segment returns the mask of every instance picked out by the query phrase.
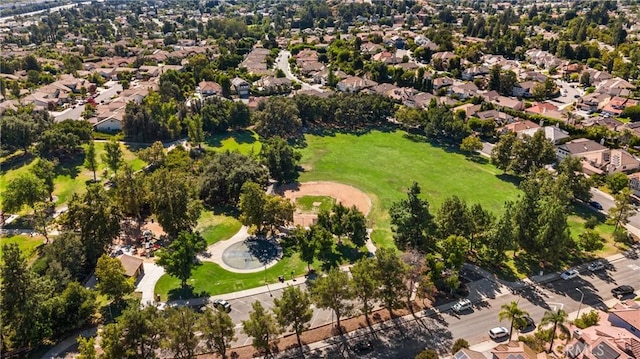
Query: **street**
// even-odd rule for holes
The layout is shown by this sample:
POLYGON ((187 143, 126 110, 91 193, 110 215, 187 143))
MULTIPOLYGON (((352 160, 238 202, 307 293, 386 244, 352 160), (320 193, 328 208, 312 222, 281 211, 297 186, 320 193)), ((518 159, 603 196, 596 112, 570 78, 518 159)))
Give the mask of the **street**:
POLYGON ((281 50, 276 60, 275 65, 276 69, 281 69, 284 73, 286 78, 294 82, 297 82, 301 84, 301 90, 312 90, 322 92, 324 92, 320 85, 311 85, 297 78, 291 71, 290 66, 288 61, 291 56, 290 52, 286 50, 281 50))
MULTIPOLYGON (((473 346, 478 344, 487 350, 498 344, 489 339, 487 331, 492 327, 501 326, 510 327, 507 321, 500 322, 497 317, 502 305, 516 300, 520 308, 528 312, 538 326, 546 310, 564 309, 570 315, 568 320, 573 320, 579 308, 581 313, 586 313, 593 308, 607 310, 606 302, 611 304, 613 297, 610 291, 614 287, 625 284, 640 290, 640 260, 631 256, 622 258, 612 263, 611 269, 593 273, 581 269, 581 276, 572 280, 559 279, 535 289, 528 289, 517 295, 488 284, 486 279, 481 280, 484 284, 486 291, 482 294, 488 299, 476 300, 479 293, 472 293, 470 297, 474 303, 473 310, 465 314, 456 315, 447 310, 417 320, 409 316, 396 323, 388 322, 382 323, 376 334, 374 349, 366 355, 359 354, 351 357, 368 358, 411 358, 426 347, 439 350, 443 354, 449 354, 451 344, 458 338, 464 338, 473 346)), ((338 339, 334 339, 334 344, 314 350, 312 357, 344 357, 339 354, 342 346, 338 339)), ((369 332, 366 328, 350 334, 349 345, 370 336, 369 332)), ((631 299, 631 295, 622 299, 631 299)))

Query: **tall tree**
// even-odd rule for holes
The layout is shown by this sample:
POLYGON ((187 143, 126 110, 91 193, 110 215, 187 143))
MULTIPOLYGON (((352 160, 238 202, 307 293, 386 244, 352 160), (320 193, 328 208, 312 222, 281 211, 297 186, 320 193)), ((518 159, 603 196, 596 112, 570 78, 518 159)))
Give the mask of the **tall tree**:
POLYGON ((410 188, 406 199, 393 203, 390 209, 391 222, 394 232, 394 240, 400 249, 412 248, 424 250, 431 252, 435 251, 435 242, 433 238, 433 223, 431 214, 429 212, 429 205, 428 201, 420 198, 421 189, 416 181, 410 188))
POLYGON ((276 180, 279 183, 285 183, 295 181, 298 176, 298 163, 301 158, 301 154, 288 144, 287 141, 279 137, 274 137, 267 140, 264 144, 260 153, 260 156, 267 167, 272 178, 276 180))
POLYGON ((407 289, 404 282, 408 269, 406 265, 393 249, 381 248, 376 253, 376 265, 377 269, 376 273, 381 284, 379 293, 379 297, 393 319, 393 309, 401 308, 403 295, 407 289))
POLYGON ((350 314, 353 309, 353 305, 350 301, 354 298, 354 294, 348 273, 340 270, 339 268, 332 268, 326 276, 318 278, 311 289, 312 298, 318 308, 330 309, 335 313, 338 331, 342 336, 341 318, 350 314))
POLYGON ((199 330, 202 334, 202 338, 208 350, 211 350, 220 355, 223 359, 227 359, 226 352, 228 348, 230 348, 232 341, 236 340, 235 333, 235 326, 230 316, 225 312, 207 308, 203 315, 200 319, 198 324, 199 330))
POLYGON ((510 302, 510 303, 502 305, 498 316, 500 321, 505 320, 505 319, 510 321, 509 336, 509 340, 511 340, 512 333, 514 325, 514 323, 518 323, 521 327, 523 317, 528 315, 528 312, 525 311, 518 307, 518 303, 515 301, 510 302))
POLYGON ((260 352, 265 354, 265 357, 270 357, 271 353, 271 346, 276 337, 281 331, 277 324, 277 322, 273 315, 265 310, 260 301, 255 301, 252 306, 252 310, 249 314, 249 319, 245 321, 242 321, 243 328, 243 332, 253 338, 253 346, 260 352))
POLYGON ((95 347, 95 338, 91 337, 85 337, 79 336, 77 340, 78 344, 78 350, 79 354, 77 358, 80 359, 98 359, 97 353, 95 347))
POLYGON ((499 141, 493 148, 491 152, 491 162, 498 168, 502 170, 506 173, 512 161, 512 154, 514 145, 518 140, 515 133, 509 132, 501 136, 499 141))
POLYGON ((191 116, 191 118, 188 122, 188 135, 192 144, 197 145, 200 150, 203 140, 204 142, 204 138, 203 123, 202 116, 197 114, 191 116))
POLYGON ((285 97, 275 96, 269 98, 259 106, 258 111, 254 112, 253 120, 256 124, 255 128, 257 133, 268 138, 277 136, 288 139, 296 136, 302 124, 299 116, 299 112, 295 103, 292 99, 285 97))
POLYGON ((591 186, 591 182, 589 178, 585 176, 582 170, 582 163, 580 158, 572 156, 567 156, 559 163, 557 171, 559 176, 565 176, 567 184, 566 189, 570 190, 572 197, 586 202, 591 199, 591 194, 590 190, 591 186))
POLYGON ((127 308, 118 318, 116 323, 106 325, 103 332, 101 345, 104 351, 104 359, 153 359, 157 357, 156 351, 160 348, 160 344, 164 334, 164 329, 162 317, 155 306, 148 306, 142 309, 135 305, 127 308))
POLYGON ((202 236, 197 232, 192 232, 182 231, 171 243, 167 248, 158 252, 158 257, 157 264, 163 267, 169 275, 173 276, 180 279, 182 287, 186 287, 186 283, 194 268, 200 264, 197 260, 197 255, 206 249, 206 242, 202 236))
POLYGON ((441 256, 444 260, 445 266, 450 269, 459 270, 464 263, 469 246, 469 242, 464 236, 450 235, 439 243, 441 256))
POLYGON ((440 238, 445 238, 451 235, 470 237, 471 231, 471 227, 472 223, 470 217, 469 219, 470 213, 465 201, 454 195, 454 196, 446 198, 437 213, 435 222, 437 226, 440 238))
POLYGON ((167 158, 167 155, 164 149, 162 142, 156 141, 149 147, 139 151, 138 155, 141 159, 145 161, 150 165, 154 167, 158 167, 163 166, 167 158))
POLYGON ((133 279, 125 277, 125 270, 120 261, 116 258, 112 258, 106 255, 102 255, 98 260, 96 265, 95 274, 97 281, 96 288, 99 292, 115 302, 119 303, 123 297, 133 292, 135 288, 133 283, 133 279))
POLYGON ((478 137, 474 135, 472 135, 465 137, 462 141, 460 147, 461 150, 470 154, 473 154, 478 151, 482 150, 483 146, 482 142, 478 137))
POLYGON ((359 260, 351 267, 353 290, 355 296, 360 302, 361 306, 360 310, 362 314, 364 314, 368 325, 371 326, 371 322, 369 316, 373 308, 375 302, 378 297, 378 291, 381 285, 379 278, 376 274, 377 272, 377 265, 375 259, 366 257, 359 260))
POLYGON ((513 247, 515 241, 514 232, 515 230, 512 215, 513 211, 512 209, 513 205, 510 201, 505 204, 505 210, 502 216, 494 224, 492 229, 484 242, 485 246, 484 247, 485 255, 490 262, 497 263, 502 263, 506 258, 506 252, 508 249, 513 247))
POLYGON ((194 228, 200 215, 202 208, 202 202, 196 199, 196 185, 194 179, 189 176, 185 173, 180 171, 171 171, 164 168, 154 172, 149 179, 149 193, 152 212, 156 215, 158 222, 170 236, 175 236, 182 231, 189 231, 194 228))
POLYGON ((6 213, 18 212, 26 205, 33 210, 35 210, 36 203, 46 200, 47 196, 47 191, 42 180, 31 173, 23 173, 7 183, 6 189, 3 194, 2 204, 3 210, 6 213))
POLYGON ((68 206, 68 211, 61 216, 61 223, 64 229, 78 232, 82 241, 88 268, 92 268, 96 264, 99 257, 106 252, 107 248, 120 233, 120 221, 121 215, 118 209, 113 203, 101 185, 94 184, 87 187, 87 192, 81 196, 74 194, 68 206))
POLYGON ((625 225, 629 222, 629 218, 635 213, 635 211, 631 203, 630 196, 630 192, 629 188, 625 188, 618 193, 619 194, 614 195, 614 207, 609 209, 609 218, 611 222, 615 225, 614 232, 617 232, 620 227, 625 225))
POLYGON ((541 321, 540 320, 540 325, 552 324, 553 326, 549 351, 550 353, 553 349, 553 343, 558 329, 568 337, 570 333, 568 327, 566 326, 568 315, 563 309, 559 309, 555 311, 546 311, 541 321))
POLYGON ((299 287, 289 286, 284 289, 281 299, 274 299, 274 312, 279 325, 285 330, 290 327, 296 335, 297 340, 301 355, 304 355, 302 343, 300 339, 302 332, 309 328, 309 323, 313 316, 313 311, 310 306, 311 302, 310 298, 306 291, 302 291, 299 287))
POLYGON ((96 176, 96 171, 98 168, 97 158, 95 149, 95 145, 93 141, 90 141, 88 145, 86 152, 85 150, 84 167, 93 172, 93 181, 95 182, 97 181, 96 176))
POLYGON ((190 307, 180 307, 176 308, 168 308, 165 319, 164 336, 161 346, 170 352, 172 358, 181 359, 192 359, 196 357, 196 349, 200 340, 196 334, 197 316, 195 312, 190 307))
POLYGON ((114 139, 112 139, 105 143, 105 152, 102 158, 103 161, 112 172, 116 173, 118 169, 119 169, 123 162, 123 152, 120 143, 114 139))
POLYGON ((116 181, 117 185, 114 192, 116 203, 119 207, 124 215, 140 219, 143 208, 146 204, 146 197, 148 196, 143 177, 135 173, 131 166, 127 165, 123 165, 123 170, 116 175, 116 181))
POLYGON ((56 176, 55 170, 56 162, 47 160, 40 157, 30 171, 38 178, 41 179, 44 183, 45 188, 49 196, 49 201, 53 202, 53 197, 52 195, 55 189, 55 185, 54 181, 56 176))

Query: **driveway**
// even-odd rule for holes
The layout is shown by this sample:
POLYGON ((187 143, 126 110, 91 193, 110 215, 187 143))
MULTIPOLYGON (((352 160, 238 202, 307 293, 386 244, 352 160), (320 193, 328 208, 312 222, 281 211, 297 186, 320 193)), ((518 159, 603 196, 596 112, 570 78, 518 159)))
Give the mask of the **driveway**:
POLYGON ((155 302, 154 293, 155 286, 160 277, 165 274, 165 270, 161 267, 153 263, 149 263, 145 262, 143 265, 144 271, 144 275, 138 283, 136 287, 136 291, 142 293, 141 304, 144 306, 155 302))

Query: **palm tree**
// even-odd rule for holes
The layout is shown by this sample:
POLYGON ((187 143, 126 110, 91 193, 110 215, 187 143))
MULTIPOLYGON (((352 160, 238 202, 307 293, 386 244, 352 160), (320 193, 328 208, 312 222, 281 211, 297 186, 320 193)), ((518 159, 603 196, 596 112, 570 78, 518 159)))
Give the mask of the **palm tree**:
POLYGON ((526 311, 523 310, 518 307, 518 302, 513 301, 508 304, 504 304, 501 306, 501 310, 499 314, 499 321, 506 319, 510 320, 509 341, 511 338, 514 322, 515 321, 521 320, 522 317, 529 315, 526 311))
POLYGON ((550 345, 549 352, 551 352, 553 348, 553 344, 558 327, 564 334, 569 335, 569 330, 565 324, 567 321, 568 314, 562 309, 558 309, 557 311, 546 311, 540 323, 542 325, 553 324, 552 336, 550 345))

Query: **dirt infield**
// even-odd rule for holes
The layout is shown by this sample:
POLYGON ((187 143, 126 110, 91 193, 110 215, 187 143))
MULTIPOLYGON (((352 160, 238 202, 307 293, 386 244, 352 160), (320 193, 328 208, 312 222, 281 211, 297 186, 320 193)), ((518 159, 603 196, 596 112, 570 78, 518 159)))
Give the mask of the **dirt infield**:
MULTIPOLYGON (((355 206, 366 216, 370 211, 372 206, 370 198, 363 191, 351 186, 334 182, 304 182, 304 183, 282 186, 275 191, 285 197, 295 202, 296 198, 309 195, 314 196, 321 196, 321 195, 333 197, 338 202, 348 207, 355 206)), ((308 213, 294 213, 294 224, 299 225, 308 226, 314 223, 316 215, 308 213)))

